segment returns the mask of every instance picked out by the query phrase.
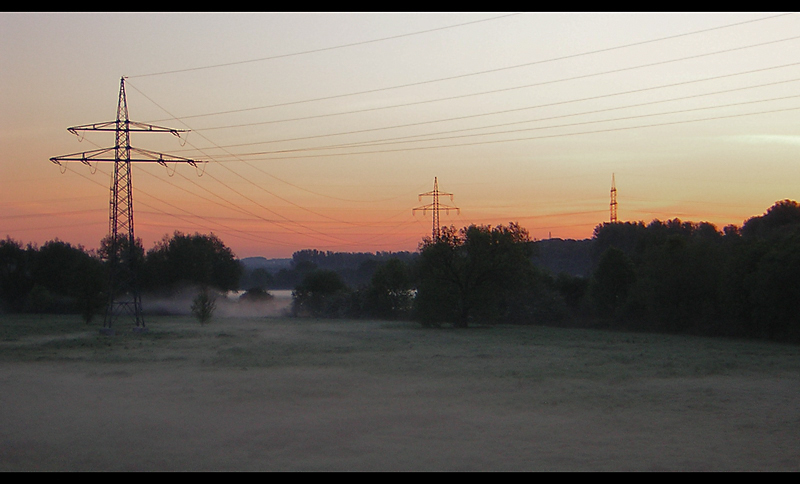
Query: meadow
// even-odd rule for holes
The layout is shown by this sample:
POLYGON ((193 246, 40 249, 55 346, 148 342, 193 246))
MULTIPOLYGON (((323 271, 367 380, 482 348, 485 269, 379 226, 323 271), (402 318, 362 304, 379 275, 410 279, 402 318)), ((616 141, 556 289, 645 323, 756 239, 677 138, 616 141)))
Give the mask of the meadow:
POLYGON ((0 314, 0 471, 795 471, 800 470, 800 346, 730 339, 530 326, 503 326, 429 329, 411 322, 220 316, 203 326, 189 316, 149 316, 147 333, 135 333, 119 325, 115 337, 99 335, 99 323, 85 324, 76 316, 0 314))

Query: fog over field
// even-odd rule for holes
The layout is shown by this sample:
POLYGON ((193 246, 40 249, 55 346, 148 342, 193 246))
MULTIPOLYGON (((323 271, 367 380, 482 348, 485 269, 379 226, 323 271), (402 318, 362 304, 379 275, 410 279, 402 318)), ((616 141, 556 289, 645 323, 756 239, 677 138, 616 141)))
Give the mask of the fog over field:
POLYGON ((588 330, 506 326, 426 329, 414 323, 286 318, 234 318, 217 316, 205 326, 186 316, 149 316, 149 333, 139 334, 120 326, 115 337, 100 336, 95 325, 84 325, 77 316, 5 316, 0 331, 0 466, 1 470, 146 471, 218 470, 309 471, 798 471, 800 442, 800 353, 797 346, 774 343, 588 330))
MULTIPOLYGON (((292 300, 292 290, 272 290, 268 293, 273 297, 262 301, 238 301, 244 291, 231 292, 223 295, 218 295, 215 299, 216 306, 215 313, 218 317, 231 318, 276 317, 288 315, 292 300)), ((191 315, 192 300, 196 297, 197 288, 190 288, 169 296, 144 295, 142 304, 144 310, 149 313, 169 315, 181 315, 186 316, 191 315)))

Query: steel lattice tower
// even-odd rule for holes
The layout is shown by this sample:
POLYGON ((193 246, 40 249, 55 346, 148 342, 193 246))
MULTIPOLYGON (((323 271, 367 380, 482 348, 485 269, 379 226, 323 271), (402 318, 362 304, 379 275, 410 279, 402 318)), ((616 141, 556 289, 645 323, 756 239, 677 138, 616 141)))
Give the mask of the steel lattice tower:
POLYGON ((438 178, 435 176, 434 183, 434 187, 433 191, 425 193, 419 195, 420 202, 424 196, 429 196, 433 197, 432 203, 421 207, 415 208, 411 211, 423 210, 423 214, 428 210, 432 210, 433 214, 432 231, 432 241, 437 242, 440 238, 441 234, 439 213, 442 208, 449 213, 449 210, 453 209, 460 213, 460 208, 440 204, 439 197, 442 195, 450 197, 451 201, 453 200, 453 194, 451 193, 440 192, 438 188, 438 178))
POLYGON ((108 302, 102 332, 112 333, 112 324, 120 314, 127 313, 135 320, 134 331, 146 330, 142 314, 141 297, 138 289, 137 276, 137 264, 139 259, 134 231, 134 219, 131 168, 131 162, 155 162, 165 166, 169 162, 182 162, 196 166, 200 161, 177 157, 131 147, 130 142, 130 132, 168 132, 180 138, 180 132, 188 131, 168 128, 130 121, 128 111, 125 89, 125 77, 121 77, 117 113, 115 121, 70 127, 68 131, 77 135, 78 131, 114 131, 116 136, 115 147, 95 150, 50 158, 53 163, 60 164, 65 161, 79 161, 91 167, 91 162, 113 162, 114 166, 111 184, 109 211, 108 257, 109 271, 108 302), (131 158, 132 151, 144 157, 131 158), (113 159, 107 156, 113 151, 113 159))
POLYGON ((611 201, 610 202, 610 223, 617 223, 617 191, 615 185, 615 177, 612 173, 612 184, 610 194, 611 201))

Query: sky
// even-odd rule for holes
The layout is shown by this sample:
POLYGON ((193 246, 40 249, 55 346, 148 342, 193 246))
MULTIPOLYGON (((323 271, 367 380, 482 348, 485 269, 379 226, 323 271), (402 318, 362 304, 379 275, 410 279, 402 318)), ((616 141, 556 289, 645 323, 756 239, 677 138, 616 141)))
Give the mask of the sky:
POLYGON ((764 213, 775 201, 800 197, 800 15, 786 12, 708 13, 453 13, 145 13, 3 12, 0 23, 0 237, 38 245, 56 239, 95 250, 108 231, 112 163, 50 162, 51 158, 114 146, 114 133, 88 130, 73 136, 66 128, 115 120, 122 77, 130 120, 187 131, 176 137, 166 133, 130 133, 130 145, 198 163, 132 163, 135 234, 147 249, 174 232, 216 234, 239 257, 284 258, 301 249, 350 252, 413 251, 432 230, 431 205, 435 178, 442 193, 440 223, 457 227, 519 223, 535 238, 584 239, 609 218, 611 183, 616 182, 619 221, 683 220, 712 222, 720 229, 764 213))

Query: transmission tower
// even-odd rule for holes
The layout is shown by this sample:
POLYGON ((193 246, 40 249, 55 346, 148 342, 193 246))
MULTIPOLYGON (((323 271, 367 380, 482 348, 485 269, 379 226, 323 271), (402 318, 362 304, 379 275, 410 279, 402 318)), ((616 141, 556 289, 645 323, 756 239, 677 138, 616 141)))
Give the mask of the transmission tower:
POLYGON ((441 234, 439 218, 439 213, 443 208, 448 214, 451 209, 456 210, 460 214, 460 208, 440 204, 439 197, 442 195, 449 196, 452 202, 453 198, 453 193, 448 193, 440 192, 438 188, 438 180, 435 176, 434 183, 434 187, 433 191, 425 193, 419 195, 420 202, 424 196, 429 196, 433 197, 432 203, 421 207, 414 208, 411 212, 422 210, 423 214, 428 210, 432 210, 433 214, 432 231, 432 241, 437 242, 440 238, 441 234))
POLYGON ((610 194, 611 201, 610 202, 610 223, 615 223, 618 221, 617 216, 617 191, 615 185, 615 181, 614 174, 612 174, 612 184, 610 194))
POLYGON ((122 313, 130 314, 135 322, 134 331, 146 331, 137 280, 137 250, 134 229, 131 162, 154 162, 165 166, 169 163, 187 163, 196 167, 198 161, 131 147, 130 132, 167 132, 179 137, 181 132, 186 131, 140 123, 129 120, 125 88, 125 77, 121 77, 116 120, 67 128, 70 133, 77 135, 79 131, 114 131, 116 135, 115 147, 93 150, 50 158, 51 162, 59 165, 63 162, 78 161, 91 167, 91 162, 113 162, 114 166, 111 184, 108 243, 109 275, 108 303, 101 332, 113 335, 112 324, 122 313), (142 158, 132 158, 132 153, 139 154, 142 158))

